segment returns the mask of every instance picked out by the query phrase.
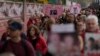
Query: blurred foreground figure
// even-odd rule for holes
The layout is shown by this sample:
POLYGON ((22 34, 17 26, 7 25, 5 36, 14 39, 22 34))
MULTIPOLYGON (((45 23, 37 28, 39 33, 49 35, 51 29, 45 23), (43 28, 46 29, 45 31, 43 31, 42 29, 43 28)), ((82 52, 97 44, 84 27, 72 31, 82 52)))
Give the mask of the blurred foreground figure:
POLYGON ((16 56, 12 53, 9 52, 5 53, 0 54, 0 56, 16 56))
POLYGON ((48 47, 48 52, 53 56, 80 56, 80 51, 79 42, 78 38, 69 34, 60 34, 60 35, 55 33, 51 35, 49 40, 48 47))
POLYGON ((76 45, 79 45, 74 42, 78 42, 73 38, 76 38, 70 35, 66 35, 65 37, 64 35, 64 42, 63 40, 64 46, 63 45, 64 50, 63 55, 68 56, 76 56, 80 55, 80 52, 79 49, 80 51, 79 46, 76 45))

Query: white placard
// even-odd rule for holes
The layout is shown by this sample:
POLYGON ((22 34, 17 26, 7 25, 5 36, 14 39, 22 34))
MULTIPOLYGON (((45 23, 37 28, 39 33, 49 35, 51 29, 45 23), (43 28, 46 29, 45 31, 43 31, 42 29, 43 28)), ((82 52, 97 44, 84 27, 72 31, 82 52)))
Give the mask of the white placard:
POLYGON ((51 30, 52 32, 59 33, 70 33, 75 32, 75 29, 74 24, 54 24, 56 25, 52 25, 51 30))

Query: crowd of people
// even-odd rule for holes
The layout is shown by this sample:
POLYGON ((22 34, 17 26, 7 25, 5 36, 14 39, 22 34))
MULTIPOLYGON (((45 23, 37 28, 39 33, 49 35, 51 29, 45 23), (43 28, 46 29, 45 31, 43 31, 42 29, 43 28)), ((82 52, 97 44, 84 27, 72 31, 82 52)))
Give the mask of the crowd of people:
MULTIPOLYGON (((12 21, 12 19, 7 21, 8 25, 6 31, 2 36, 0 42, 0 56, 74 56, 76 55, 70 55, 73 53, 71 53, 72 51, 76 52, 77 51, 74 51, 78 49, 79 53, 84 54, 85 46, 85 34, 88 33, 100 33, 99 25, 100 11, 100 10, 90 9, 92 8, 85 8, 87 9, 82 9, 78 15, 77 16, 74 14, 70 13, 69 9, 68 11, 67 9, 62 15, 57 18, 53 18, 46 15, 40 15, 42 16, 35 15, 29 18, 28 22, 27 23, 27 28, 26 32, 23 32, 24 27, 22 23, 18 21, 13 19, 12 21), (51 26, 54 24, 73 24, 75 29, 75 36, 67 35, 66 37, 66 33, 63 37, 64 37, 63 41, 65 46, 65 50, 66 50, 64 54, 64 52, 60 55, 60 50, 57 51, 56 55, 55 54, 56 50, 53 54, 52 52, 54 52, 51 50, 59 49, 60 47, 60 46, 55 44, 60 44, 60 43, 54 41, 59 41, 57 39, 57 38, 56 39, 52 37, 58 37, 59 37, 59 36, 55 34, 54 36, 53 34, 50 40, 50 35, 52 34, 51 30, 51 26), (52 43, 57 46, 55 47, 57 48, 52 49, 52 45, 48 45, 51 44, 48 42, 50 42, 49 40, 53 41, 52 43), (73 47, 73 44, 78 46, 73 47), (78 39, 76 40, 74 42, 74 39, 78 39)), ((89 40, 93 41, 92 39, 89 40)), ((83 55, 78 55, 81 56, 83 55)), ((99 42, 98 44, 100 44, 99 42)))

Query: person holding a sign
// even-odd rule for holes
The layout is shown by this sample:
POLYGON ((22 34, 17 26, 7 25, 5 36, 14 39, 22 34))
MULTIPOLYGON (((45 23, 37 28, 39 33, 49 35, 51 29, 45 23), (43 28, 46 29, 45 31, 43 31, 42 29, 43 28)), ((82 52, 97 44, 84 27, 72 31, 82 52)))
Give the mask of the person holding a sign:
POLYGON ((67 12, 67 15, 66 13, 62 14, 62 15, 57 21, 57 23, 62 24, 75 23, 75 19, 74 14, 67 12))

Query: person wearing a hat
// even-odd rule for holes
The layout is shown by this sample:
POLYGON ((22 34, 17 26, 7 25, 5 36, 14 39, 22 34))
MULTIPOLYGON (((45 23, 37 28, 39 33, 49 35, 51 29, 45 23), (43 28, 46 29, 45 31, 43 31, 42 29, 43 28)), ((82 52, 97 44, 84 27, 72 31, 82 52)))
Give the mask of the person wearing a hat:
POLYGON ((30 43, 24 39, 21 38, 22 29, 23 27, 21 23, 17 22, 14 22, 10 24, 8 28, 9 30, 9 35, 10 39, 5 42, 2 46, 1 53, 6 52, 11 52, 15 54, 15 56, 35 56, 35 52, 34 49, 30 43))
MULTIPOLYGON (((15 20, 11 19, 7 21, 7 24, 6 31, 2 34, 1 38, 1 42, 4 42, 8 40, 9 38, 9 29, 8 28, 11 23, 16 22, 15 20)), ((26 39, 27 37, 25 33, 23 32, 22 31, 21 36, 22 39, 26 39)))

